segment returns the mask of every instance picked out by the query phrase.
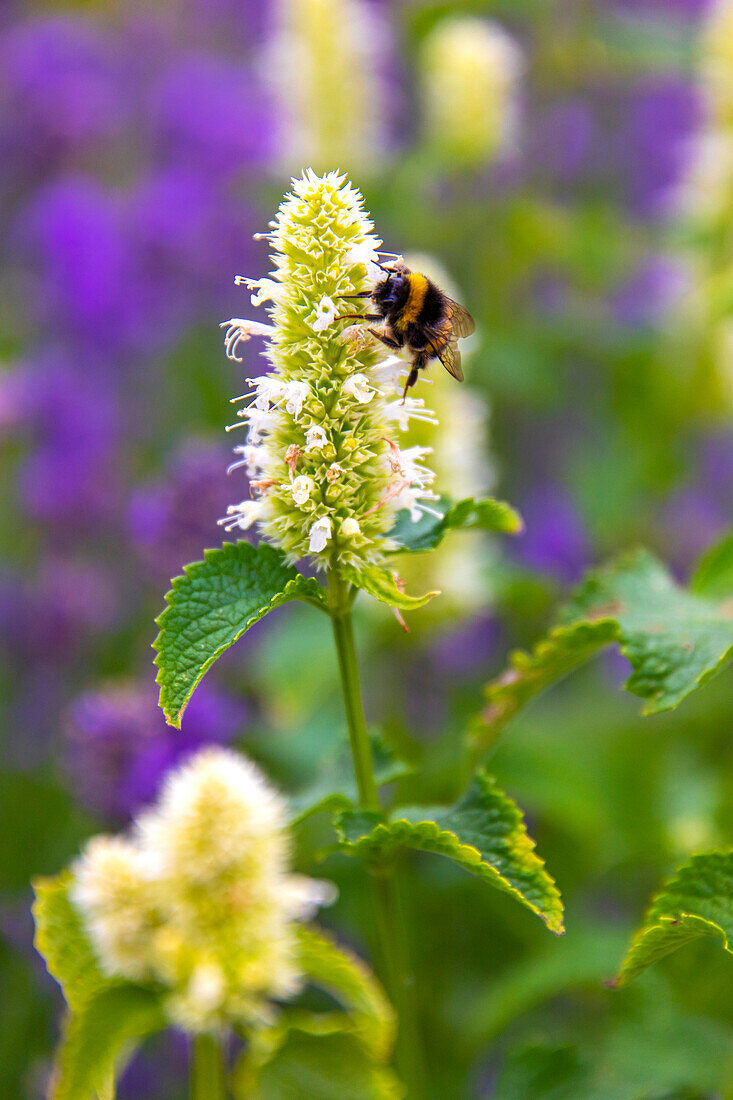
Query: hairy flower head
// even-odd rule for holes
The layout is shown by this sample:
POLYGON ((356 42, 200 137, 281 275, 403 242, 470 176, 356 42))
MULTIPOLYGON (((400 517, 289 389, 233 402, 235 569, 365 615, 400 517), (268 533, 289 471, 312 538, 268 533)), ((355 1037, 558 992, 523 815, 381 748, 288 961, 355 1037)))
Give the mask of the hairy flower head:
POLYGON ((205 1030, 228 1021, 248 1022, 268 1015, 268 999, 290 997, 300 988, 302 977, 296 961, 294 921, 309 917, 318 906, 332 901, 331 885, 290 874, 284 803, 252 763, 231 751, 209 747, 170 775, 157 805, 139 820, 131 837, 98 837, 90 841, 75 868, 74 900, 82 914, 103 969, 111 976, 161 981, 169 990, 168 1005, 171 1018, 189 1031, 205 1030))
MULTIPOLYGON (((374 276, 380 243, 364 210, 362 196, 341 176, 332 172, 320 178, 308 169, 281 205, 268 238, 274 250, 272 280, 239 280, 253 287, 266 284, 270 318, 265 355, 272 369, 266 375, 249 380, 252 388, 238 414, 248 433, 246 448, 237 448, 250 475, 255 499, 231 506, 223 522, 227 529, 257 525, 264 536, 296 560, 309 554, 322 569, 336 560, 357 570, 380 560, 389 543, 387 536, 397 510, 407 507, 416 519, 435 497, 432 470, 407 456, 401 462, 398 438, 412 420, 435 420, 420 397, 400 401, 397 379, 408 368, 360 330, 338 319, 340 313, 357 313, 339 300, 368 289, 374 276)), ((248 338, 256 323, 236 318, 227 322, 227 353, 234 359, 240 342, 248 338)))

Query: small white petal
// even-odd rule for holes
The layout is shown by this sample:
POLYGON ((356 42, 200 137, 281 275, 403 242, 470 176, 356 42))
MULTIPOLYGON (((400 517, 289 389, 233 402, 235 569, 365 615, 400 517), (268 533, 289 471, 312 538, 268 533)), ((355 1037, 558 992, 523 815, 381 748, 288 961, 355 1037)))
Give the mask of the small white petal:
POLYGON ((284 295, 284 288, 281 283, 265 278, 254 280, 238 277, 238 285, 245 284, 251 289, 256 291, 251 297, 252 306, 259 306, 266 301, 280 302, 284 295))
POLYGON ((259 517, 263 506, 261 501, 245 500, 236 505, 232 505, 227 508, 227 516, 217 521, 228 530, 234 527, 238 527, 242 530, 248 530, 259 517))
POLYGON ((331 326, 336 315, 337 309, 336 305, 331 298, 323 295, 316 307, 316 319, 311 326, 314 332, 320 332, 331 326))
POLYGON ((284 389, 285 405, 286 411, 297 419, 300 415, 304 401, 310 396, 310 387, 307 382, 301 381, 293 381, 285 384, 284 389))
POLYGON ((309 551, 313 553, 320 553, 325 547, 331 536, 332 527, 331 518, 326 516, 319 519, 310 527, 309 536, 309 551))
POLYGON ((314 425, 306 432, 306 445, 305 450, 308 451, 315 449, 319 449, 323 447, 327 444, 328 440, 324 429, 318 425, 314 425))
POLYGON ((309 498, 311 493, 315 487, 315 483, 313 479, 306 475, 300 475, 293 480, 291 490, 294 502, 299 506, 303 506, 309 498))
POLYGON ((346 394, 354 398, 358 403, 369 403, 376 392, 374 388, 369 385, 366 375, 362 373, 355 373, 348 378, 344 383, 341 390, 346 394))

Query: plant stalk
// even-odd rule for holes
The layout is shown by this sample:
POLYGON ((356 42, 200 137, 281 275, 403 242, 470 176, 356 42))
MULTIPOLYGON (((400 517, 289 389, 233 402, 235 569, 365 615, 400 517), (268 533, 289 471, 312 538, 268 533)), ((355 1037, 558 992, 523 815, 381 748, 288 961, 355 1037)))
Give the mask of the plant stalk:
MULTIPOLYGON (((385 983, 398 1017, 398 1033, 396 1051, 396 1063, 407 1089, 410 1100, 423 1100, 427 1095, 425 1087, 425 1067, 415 1009, 414 984, 407 946, 406 927, 393 865, 381 864, 370 867, 378 946, 384 971, 385 983)), ((335 568, 329 574, 331 597, 331 615, 336 646, 360 808, 377 812, 381 810, 374 772, 372 752, 364 715, 351 617, 349 588, 335 568)))
POLYGON ((203 1033, 196 1036, 193 1042, 190 1070, 190 1100, 227 1100, 226 1074, 224 1060, 223 1037, 212 1033, 203 1033))

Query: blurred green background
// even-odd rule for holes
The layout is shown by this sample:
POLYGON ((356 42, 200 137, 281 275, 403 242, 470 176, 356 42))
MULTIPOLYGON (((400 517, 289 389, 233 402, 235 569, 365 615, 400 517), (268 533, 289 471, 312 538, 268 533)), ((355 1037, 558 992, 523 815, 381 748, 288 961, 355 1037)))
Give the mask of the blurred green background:
MULTIPOLYGON (((3 761, 0 776, 0 1090, 7 1098, 44 1096, 61 1001, 31 943, 29 877, 59 870, 89 833, 122 826, 155 792, 168 766, 209 740, 241 745, 290 793, 304 787, 345 736, 330 636, 305 610, 284 609, 257 627, 211 673, 177 734, 158 716, 149 645, 169 578, 222 537, 215 521, 247 491, 239 472, 227 479, 229 400, 263 364, 251 342, 240 370, 223 356, 218 322, 253 312, 234 275, 267 275, 267 249, 251 235, 264 230, 293 173, 342 167, 362 190, 385 247, 420 261, 478 321, 461 389, 438 367, 425 397, 442 415, 430 442, 444 492, 494 491, 523 511, 527 532, 502 544, 469 534, 409 566, 411 579, 438 578, 445 596, 410 617, 411 635, 371 605, 358 609, 358 636, 369 721, 421 774, 401 781, 401 800, 437 801, 455 795, 460 741, 481 704, 481 686, 504 666, 508 650, 536 639, 555 605, 589 566, 639 542, 653 548, 683 580, 700 553, 730 527, 733 495, 733 3, 692 0, 514 0, 439 4, 414 0, 88 0, 84 3, 5 0, 0 11, 1 446, 0 618, 3 761)), ((527 811, 530 831, 567 901, 567 935, 559 941, 513 902, 432 856, 404 864, 418 936, 413 945, 434 1096, 616 1100, 733 1098, 733 968, 711 941, 688 947, 620 993, 606 989, 651 893, 689 853, 729 844, 733 832, 730 674, 667 715, 641 720, 636 700, 621 693, 626 662, 612 655, 552 689, 504 732, 490 764, 499 782, 527 811)), ((372 922, 361 869, 339 855, 316 861, 333 836, 325 816, 298 834, 298 867, 338 881, 341 900, 323 919, 368 956, 372 922)), ((185 1041, 174 1033, 149 1045, 128 1068, 119 1096, 170 1100, 185 1095, 185 1041)))

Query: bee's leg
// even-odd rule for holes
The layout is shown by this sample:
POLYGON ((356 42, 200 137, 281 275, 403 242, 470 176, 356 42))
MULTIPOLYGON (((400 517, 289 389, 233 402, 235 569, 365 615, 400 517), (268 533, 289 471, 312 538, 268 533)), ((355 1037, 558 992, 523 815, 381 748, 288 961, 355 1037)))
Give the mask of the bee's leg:
POLYGON ((405 384, 402 397, 402 404, 404 404, 407 396, 408 389, 417 382, 419 368, 413 365, 405 384))
POLYGON ((381 315, 372 313, 368 314, 351 314, 339 315, 334 318, 334 320, 342 320, 346 319, 361 320, 368 320, 373 321, 382 319, 381 315))
POLYGON ((352 299, 367 298, 372 296, 370 291, 359 293, 347 294, 336 296, 337 300, 352 299))
POLYGON ((398 350, 403 346, 398 341, 387 335, 371 327, 368 327, 367 331, 380 341, 386 346, 392 349, 398 350))

